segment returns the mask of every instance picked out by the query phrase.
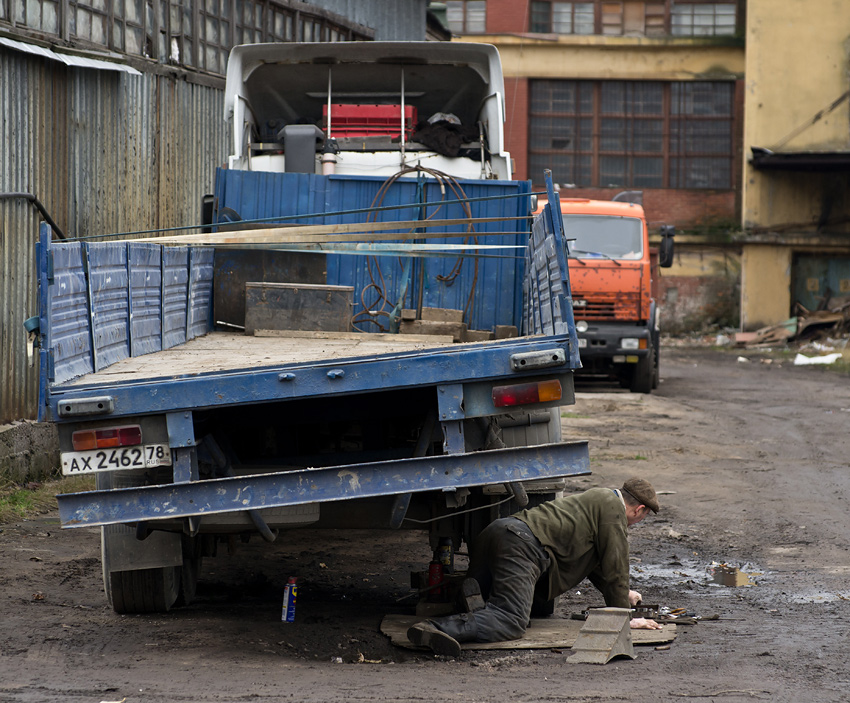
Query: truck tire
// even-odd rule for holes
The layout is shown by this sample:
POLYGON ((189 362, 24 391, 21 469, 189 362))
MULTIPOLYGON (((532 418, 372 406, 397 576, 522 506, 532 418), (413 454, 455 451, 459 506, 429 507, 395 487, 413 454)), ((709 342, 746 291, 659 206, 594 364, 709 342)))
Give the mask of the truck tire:
MULTIPOLYGON (((125 614, 158 613, 167 612, 177 601, 181 584, 181 567, 171 566, 130 570, 115 570, 111 568, 113 561, 109 537, 111 533, 126 532, 129 528, 123 525, 109 525, 101 528, 101 553, 104 587, 108 602, 116 613, 125 614)), ((101 490, 116 487, 123 487, 138 482, 128 481, 107 473, 97 475, 97 488, 101 490)))
POLYGON ((162 613, 168 611, 178 598, 180 582, 179 567, 162 567, 128 571, 114 571, 108 573, 111 604, 115 612, 121 614, 162 613))
POLYGON ((639 360, 635 366, 633 372, 630 385, 630 391, 633 393, 642 393, 649 394, 652 390, 657 367, 657 353, 656 348, 653 344, 649 349, 647 355, 639 360))

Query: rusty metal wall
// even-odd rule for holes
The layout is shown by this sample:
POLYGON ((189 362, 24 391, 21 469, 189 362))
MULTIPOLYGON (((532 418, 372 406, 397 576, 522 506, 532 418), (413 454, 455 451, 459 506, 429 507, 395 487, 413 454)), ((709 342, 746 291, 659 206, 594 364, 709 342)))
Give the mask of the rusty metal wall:
MULTIPOLYGON (((69 237, 198 224, 202 194, 213 192, 214 169, 226 159, 227 134, 223 114, 223 81, 190 82, 185 74, 131 74, 114 71, 69 67, 51 60, 0 47, 0 192, 26 192, 34 194, 69 237)), ((0 199, 0 423, 37 416, 37 369, 28 367, 23 320, 38 313, 34 262, 40 217, 27 201, 0 199)))

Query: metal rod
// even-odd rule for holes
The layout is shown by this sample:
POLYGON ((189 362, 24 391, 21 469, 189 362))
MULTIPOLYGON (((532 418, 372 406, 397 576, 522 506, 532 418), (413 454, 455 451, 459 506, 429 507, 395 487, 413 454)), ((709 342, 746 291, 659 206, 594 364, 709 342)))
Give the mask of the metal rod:
POLYGON ((29 193, 17 192, 10 192, 8 193, 0 193, 0 199, 4 200, 9 199, 24 199, 30 202, 36 208, 60 239, 66 240, 67 237, 60 227, 55 222, 42 204, 35 195, 29 193))

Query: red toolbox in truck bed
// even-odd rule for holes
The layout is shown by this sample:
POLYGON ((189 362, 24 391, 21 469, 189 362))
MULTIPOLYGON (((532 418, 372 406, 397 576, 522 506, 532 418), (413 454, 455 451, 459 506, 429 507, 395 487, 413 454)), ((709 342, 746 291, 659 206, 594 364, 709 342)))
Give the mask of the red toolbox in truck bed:
MULTIPOLYGON (((328 125, 328 107, 326 103, 323 107, 323 121, 326 129, 329 128, 330 136, 339 138, 348 137, 383 136, 399 137, 401 129, 401 105, 347 104, 331 104, 330 125, 328 125)), ((417 117, 416 107, 408 105, 404 106, 406 138, 410 139, 415 128, 417 117)))

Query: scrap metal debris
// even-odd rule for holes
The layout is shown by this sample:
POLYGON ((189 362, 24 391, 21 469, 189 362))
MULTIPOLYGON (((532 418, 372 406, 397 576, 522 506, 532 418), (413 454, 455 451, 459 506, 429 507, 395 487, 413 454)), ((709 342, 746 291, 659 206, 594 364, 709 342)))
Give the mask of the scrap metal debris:
POLYGON ((818 341, 828 337, 836 339, 844 339, 845 345, 850 332, 850 296, 833 297, 828 295, 823 300, 818 310, 809 310, 797 302, 797 315, 777 324, 761 328, 753 332, 739 332, 734 334, 734 345, 740 347, 754 348, 765 347, 794 342, 818 341))

